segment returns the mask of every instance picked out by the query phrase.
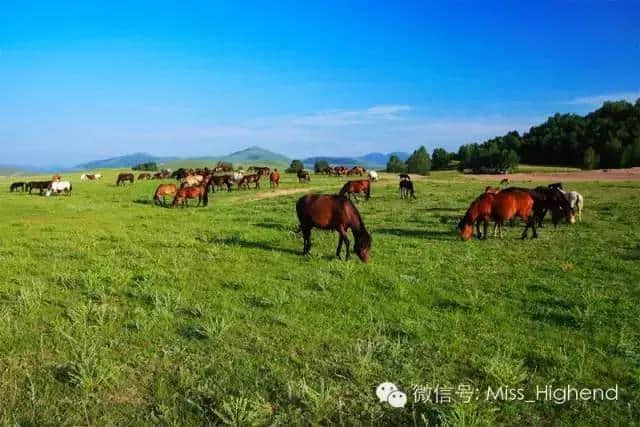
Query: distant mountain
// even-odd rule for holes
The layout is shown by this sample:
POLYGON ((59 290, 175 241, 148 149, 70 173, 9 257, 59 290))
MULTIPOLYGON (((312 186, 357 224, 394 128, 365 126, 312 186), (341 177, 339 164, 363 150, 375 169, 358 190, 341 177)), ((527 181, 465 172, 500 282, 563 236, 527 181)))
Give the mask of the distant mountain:
POLYGON ((381 153, 370 153, 357 157, 342 157, 320 156, 309 157, 302 161, 307 165, 312 165, 319 160, 325 160, 332 165, 342 165, 347 166, 362 165, 370 167, 380 167, 385 166, 392 155, 398 156, 402 161, 406 161, 409 157, 409 153, 399 152, 385 154, 381 153))
POLYGON ((133 154, 127 155, 106 159, 93 161, 77 165, 72 169, 90 170, 91 169, 118 168, 128 168, 142 163, 151 162, 163 163, 177 159, 174 157, 159 157, 144 153, 135 153, 133 154))
POLYGON ((255 146, 243 150, 232 153, 226 156, 221 157, 220 160, 229 162, 242 164, 257 163, 288 163, 292 160, 286 156, 255 146))

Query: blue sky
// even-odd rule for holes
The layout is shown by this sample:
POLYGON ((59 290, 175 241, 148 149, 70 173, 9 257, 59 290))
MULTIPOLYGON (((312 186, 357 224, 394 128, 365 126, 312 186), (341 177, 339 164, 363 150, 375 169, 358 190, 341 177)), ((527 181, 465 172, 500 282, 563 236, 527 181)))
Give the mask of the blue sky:
POLYGON ((478 141, 515 129, 523 131, 556 112, 584 113, 598 107, 604 99, 640 98, 640 1, 570 1, 506 2, 509 6, 496 2, 285 2, 97 2, 0 1, 0 164, 72 165, 81 161, 143 151, 158 155, 194 156, 224 154, 256 144, 291 156, 324 155, 355 155, 375 151, 410 151, 420 145, 456 149, 460 144, 478 141))

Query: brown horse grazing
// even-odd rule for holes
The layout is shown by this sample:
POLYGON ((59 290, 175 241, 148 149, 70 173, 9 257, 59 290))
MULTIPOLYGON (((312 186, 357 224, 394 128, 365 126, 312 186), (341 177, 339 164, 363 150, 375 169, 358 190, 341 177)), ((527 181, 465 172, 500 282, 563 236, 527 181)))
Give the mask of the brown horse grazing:
POLYGON ((177 191, 172 204, 172 207, 176 207, 179 203, 183 207, 188 207, 188 199, 198 199, 198 207, 202 204, 203 207, 207 207, 209 199, 208 197, 209 189, 204 186, 198 186, 196 187, 184 187, 178 190, 177 191))
POLYGON ((138 181, 146 180, 150 180, 152 178, 150 173, 140 173, 137 179, 138 179, 138 181))
POLYGON ((33 189, 38 189, 40 195, 44 194, 44 192, 48 190, 49 187, 53 181, 32 181, 26 184, 26 191, 28 191, 30 195, 31 194, 33 189))
POLYGON ((118 186, 123 185, 127 182, 130 182, 132 185, 134 182, 134 175, 131 173, 122 173, 118 175, 116 185, 118 186))
POLYGON ((343 166, 337 166, 333 168, 333 171, 334 175, 339 176, 344 175, 347 173, 347 169, 343 166))
POLYGON ((363 174, 367 171, 363 168, 365 167, 357 166, 352 167, 347 173, 347 175, 351 176, 352 175, 356 175, 363 176, 363 174))
POLYGON ((297 175, 299 182, 310 182, 310 173, 304 170, 299 170, 297 173, 297 175))
POLYGON ((416 199, 413 182, 410 180, 401 180, 399 183, 400 195, 401 199, 407 198, 408 200, 411 196, 411 198, 416 199))
POLYGON ((539 186, 532 190, 529 190, 534 200, 534 214, 538 227, 543 227, 543 220, 548 210, 550 210, 552 215, 552 222, 556 227, 563 216, 567 222, 571 222, 571 207, 570 205, 557 186, 547 187, 539 186))
POLYGON ((534 200, 530 192, 516 189, 510 189, 495 193, 484 193, 475 200, 471 204, 465 215, 458 224, 460 235, 463 240, 467 240, 471 238, 473 233, 473 226, 476 226, 479 237, 481 236, 479 226, 480 222, 484 223, 484 238, 487 238, 487 229, 489 218, 495 221, 494 231, 495 236, 497 228, 498 234, 502 238, 502 225, 505 220, 510 220, 517 216, 527 223, 522 235, 522 239, 526 239, 530 226, 533 230, 532 238, 536 238, 537 234, 535 221, 533 212, 534 200))
POLYGON ((172 184, 160 184, 155 191, 153 199, 154 199, 154 204, 160 203, 160 199, 162 196, 162 204, 166 206, 166 196, 174 196, 177 191, 176 185, 172 184))
POLYGON ((297 214, 300 224, 300 229, 303 235, 304 243, 303 253, 308 254, 311 249, 311 229, 316 228, 323 230, 336 230, 340 235, 336 255, 339 259, 343 243, 346 245, 346 259, 350 259, 350 244, 347 233, 350 228, 353 233, 355 241, 354 249, 358 256, 363 262, 368 262, 370 255, 372 238, 367 231, 358 211, 352 202, 340 196, 330 195, 306 195, 299 199, 296 205, 297 214))
POLYGON ((259 187, 259 183, 261 176, 262 175, 255 174, 251 174, 249 175, 245 175, 238 183, 238 188, 240 189, 242 188, 249 189, 249 184, 251 183, 255 183, 255 188, 258 189, 259 187))
POLYGON ((221 190, 223 189, 223 185, 227 187, 227 191, 230 192, 232 187, 232 183, 233 183, 231 175, 223 175, 219 176, 209 176, 209 186, 214 193, 216 189, 221 190))
POLYGON ((24 182, 15 182, 10 185, 10 192, 14 192, 19 190, 23 192, 24 192, 26 187, 26 183, 24 182))
POLYGON ((370 196, 371 184, 369 180, 356 180, 354 181, 348 181, 342 188, 339 193, 339 196, 345 196, 345 193, 350 200, 352 195, 356 202, 358 201, 356 195, 363 193, 365 194, 365 199, 369 200, 370 196))
POLYGON ((277 169, 273 169, 275 170, 269 175, 270 183, 270 188, 280 187, 279 186, 279 182, 281 177, 280 174, 277 169))

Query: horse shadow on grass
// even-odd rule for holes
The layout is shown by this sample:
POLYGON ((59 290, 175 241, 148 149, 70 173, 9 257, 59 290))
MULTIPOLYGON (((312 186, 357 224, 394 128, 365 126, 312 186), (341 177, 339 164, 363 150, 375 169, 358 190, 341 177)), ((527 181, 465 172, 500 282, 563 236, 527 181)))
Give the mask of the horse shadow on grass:
POLYGON ((225 237, 221 238, 215 237, 207 239, 198 239, 203 240, 207 243, 212 243, 224 245, 235 246, 250 249, 258 249, 268 251, 275 251, 288 254, 301 255, 303 252, 292 249, 274 246, 264 242, 251 241, 237 237, 225 237))
POLYGON ((452 231, 441 231, 422 229, 412 229, 390 228, 383 228, 381 229, 375 229, 373 234, 384 234, 393 236, 419 238, 433 240, 455 240, 455 233, 452 231))
POLYGON ((138 204, 146 205, 155 206, 163 208, 171 208, 171 205, 169 201, 167 204, 157 203, 153 200, 147 199, 137 199, 133 201, 133 203, 138 204))

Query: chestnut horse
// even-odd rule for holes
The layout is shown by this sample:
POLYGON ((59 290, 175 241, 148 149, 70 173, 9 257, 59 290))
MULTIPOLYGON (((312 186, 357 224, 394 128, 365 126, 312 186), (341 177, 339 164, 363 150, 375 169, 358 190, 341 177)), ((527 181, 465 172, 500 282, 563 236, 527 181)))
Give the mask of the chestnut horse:
POLYGON ((365 198, 367 201, 370 197, 371 184, 369 180, 356 180, 354 181, 348 181, 342 188, 339 193, 339 196, 345 196, 345 193, 350 200, 352 195, 357 202, 358 200, 356 194, 365 193, 365 198))
POLYGON ((198 207, 202 204, 203 208, 207 206, 209 201, 208 196, 209 191, 208 187, 202 186, 195 187, 185 187, 181 188, 177 191, 172 204, 172 207, 176 207, 179 203, 183 207, 188 207, 188 199, 198 199, 198 207))
POLYGON ((176 194, 177 190, 176 185, 172 184, 160 184, 155 191, 153 199, 154 199, 154 204, 160 203, 160 197, 162 197, 162 204, 166 206, 166 196, 172 196, 176 194))
POLYGON ((463 240, 467 240, 471 238, 473 233, 473 226, 475 225, 480 237, 480 230, 479 226, 480 222, 484 222, 484 234, 483 238, 487 238, 487 230, 489 218, 495 222, 494 229, 494 236, 498 230, 498 235, 502 238, 502 226, 504 221, 512 219, 517 216, 527 223, 522 235, 522 239, 526 238, 528 233, 528 229, 532 227, 533 233, 532 238, 537 238, 537 233, 533 209, 534 203, 534 199, 529 191, 525 191, 518 189, 508 189, 497 193, 484 193, 472 202, 464 217, 459 222, 458 227, 460 231, 460 235, 463 240))
POLYGON ((281 177, 280 174, 277 169, 273 169, 275 170, 269 175, 270 183, 270 187, 272 188, 279 187, 279 182, 281 177))
POLYGON ((351 229, 355 240, 354 251, 363 262, 369 261, 371 248, 371 237, 367 231, 358 211, 352 202, 340 196, 330 195, 313 195, 309 194, 299 199, 296 205, 297 214, 300 224, 300 230, 303 234, 304 244, 303 253, 308 254, 311 249, 311 229, 316 228, 323 230, 336 230, 339 234, 339 240, 336 255, 340 259, 343 242, 346 246, 346 259, 350 259, 350 244, 347 232, 351 229))
POLYGON ((117 186, 124 185, 124 183, 128 181, 132 184, 134 183, 134 175, 131 173, 122 173, 118 175, 116 184, 117 186))

